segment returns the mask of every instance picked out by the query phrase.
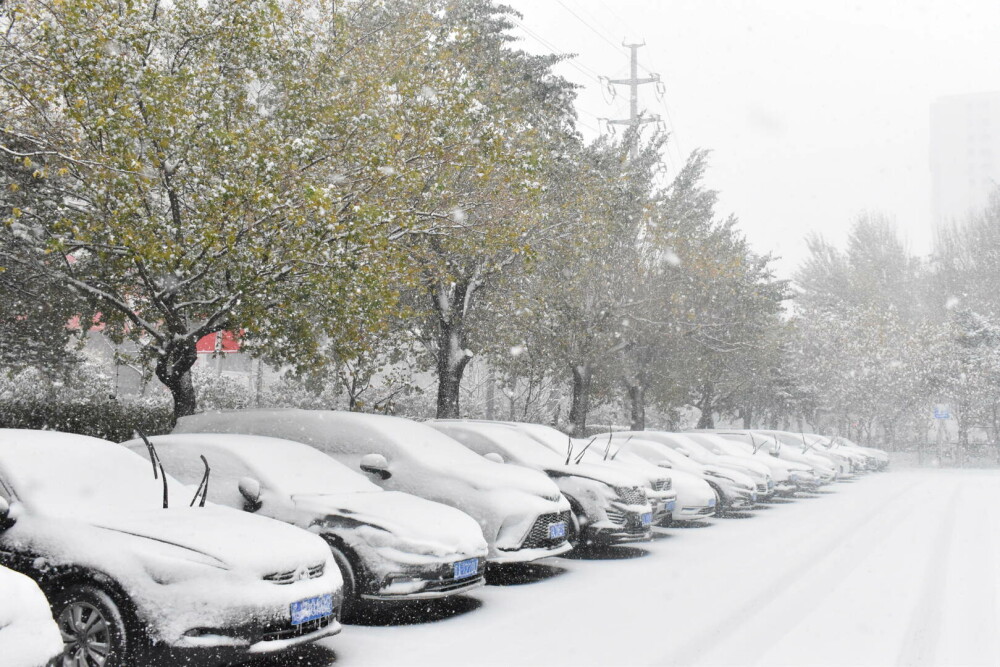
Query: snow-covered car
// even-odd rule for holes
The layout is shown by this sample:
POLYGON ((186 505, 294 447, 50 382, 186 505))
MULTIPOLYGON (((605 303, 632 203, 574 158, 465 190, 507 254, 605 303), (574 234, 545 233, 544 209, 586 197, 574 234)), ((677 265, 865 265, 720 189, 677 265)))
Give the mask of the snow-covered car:
POLYGON ((824 455, 811 451, 804 447, 799 435, 780 431, 753 430, 748 432, 752 434, 757 438, 770 439, 778 445, 771 450, 777 458, 804 464, 810 466, 813 472, 823 485, 837 480, 839 476, 839 463, 833 461, 824 455))
POLYGON ((193 507, 192 491, 164 473, 161 467, 114 443, 85 436, 45 431, 0 429, 0 564, 31 577, 46 594, 72 664, 116 667, 149 664, 148 655, 168 655, 174 664, 203 659, 238 661, 253 655, 277 652, 340 632, 338 616, 343 581, 324 540, 298 528, 209 503, 193 507))
POLYGON ((541 471, 550 477, 570 503, 572 510, 568 538, 572 544, 610 544, 649 539, 652 520, 652 509, 647 500, 640 502, 634 490, 641 486, 641 481, 623 472, 587 463, 566 463, 565 458, 510 426, 494 423, 458 420, 433 420, 425 423, 459 442, 475 453, 489 457, 499 456, 507 463, 541 471))
MULTIPOLYGON (((344 615, 353 613, 356 599, 394 601, 437 598, 466 592, 484 584, 487 546, 479 525, 470 516, 454 508, 405 493, 385 490, 336 460, 307 445, 283 439, 231 434, 180 434, 150 437, 166 470, 185 484, 197 484, 203 474, 200 456, 205 456, 212 469, 209 501, 277 519, 317 533, 327 541, 344 578, 344 615)), ((122 443, 137 454, 146 450, 144 440, 122 443)))
POLYGON ((640 431, 613 434, 616 440, 623 443, 630 437, 638 437, 665 445, 701 464, 706 472, 705 480, 714 489, 718 496, 717 513, 722 514, 733 509, 749 509, 758 502, 758 488, 767 489, 768 472, 766 468, 754 466, 753 462, 735 461, 714 455, 681 434, 657 431, 640 431))
POLYGON ((889 464, 889 456, 887 452, 883 450, 875 448, 861 446, 841 436, 835 436, 831 438, 831 446, 863 454, 869 458, 868 470, 885 470, 889 464))
POLYGON ((524 422, 506 422, 498 421, 493 423, 503 424, 513 428, 530 437, 571 462, 586 460, 591 463, 618 470, 642 481, 643 485, 640 490, 653 508, 653 523, 668 520, 676 503, 676 493, 671 489, 672 483, 668 474, 651 466, 642 466, 631 463, 603 461, 595 452, 590 454, 590 448, 596 444, 596 439, 575 439, 550 426, 524 422))
POLYGON ((672 521, 687 522, 700 520, 715 515, 718 498, 717 494, 707 480, 710 476, 704 466, 662 444, 640 438, 615 439, 612 456, 617 460, 632 460, 639 458, 651 464, 670 469, 673 489, 677 495, 676 506, 672 514, 672 521))
POLYGON ((445 435, 425 424, 398 417, 337 411, 289 409, 270 409, 203 413, 179 419, 174 433, 242 433, 284 438, 312 446, 351 468, 364 471, 374 483, 387 490, 405 492, 454 507, 472 516, 479 524, 489 547, 488 560, 493 563, 523 562, 564 553, 572 549, 562 530, 570 524, 570 505, 553 482, 539 472, 496 463, 477 455, 445 435))
MULTIPOLYGON (((745 460, 751 461, 768 469, 772 482, 773 494, 785 496, 792 494, 800 488, 792 479, 798 478, 800 474, 807 474, 812 480, 817 481, 808 466, 785 461, 766 455, 766 451, 760 452, 760 456, 755 456, 756 451, 751 448, 745 448, 742 444, 713 433, 688 431, 683 434, 716 455, 734 457, 745 460)), ((757 443, 758 447, 765 443, 757 443)))
POLYGON ((829 479, 821 478, 821 471, 814 463, 807 460, 804 461, 793 456, 781 456, 782 448, 779 440, 757 432, 736 430, 713 430, 711 431, 696 431, 685 434, 695 435, 703 433, 713 434, 734 442, 742 447, 745 452, 762 461, 779 460, 790 468, 790 480, 795 486, 797 491, 813 491, 826 482, 832 480, 835 473, 832 468, 824 464, 825 468, 829 475, 829 479))
POLYGON ((821 437, 807 434, 773 430, 763 430, 754 432, 776 438, 780 441, 782 446, 780 451, 792 453, 805 457, 811 461, 825 464, 833 469, 835 474, 834 480, 847 477, 853 474, 853 470, 850 457, 822 448, 817 447, 821 437))
MULTIPOLYGON (((654 509, 653 522, 658 525, 669 525, 676 505, 677 495, 673 488, 672 474, 641 459, 627 458, 614 459, 610 457, 610 443, 605 436, 593 436, 588 439, 572 439, 573 451, 570 458, 575 461, 585 461, 595 465, 605 466, 624 472, 643 481, 647 498, 654 509)), ((549 426, 531 424, 527 425, 532 432, 538 434, 544 429, 549 435, 536 435, 541 439, 553 444, 558 441, 554 434, 560 432, 549 426)))
POLYGON ((44 667, 63 653, 63 642, 58 628, 53 618, 47 599, 34 581, 23 575, 0 565, 0 658, 4 667, 44 667))

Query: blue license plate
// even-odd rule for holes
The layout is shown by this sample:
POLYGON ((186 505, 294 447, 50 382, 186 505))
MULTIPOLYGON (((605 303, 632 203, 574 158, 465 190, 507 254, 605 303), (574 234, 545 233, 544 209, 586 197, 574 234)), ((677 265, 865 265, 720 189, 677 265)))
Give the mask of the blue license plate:
POLYGON ((455 579, 461 579, 470 577, 476 575, 478 571, 478 567, 479 563, 477 558, 473 558, 454 563, 453 571, 455 579))
POLYGON ((548 530, 549 538, 550 539, 562 538, 566 536, 566 522, 557 522, 559 523, 549 524, 548 530))
POLYGON ((669 500, 665 502, 665 508, 664 506, 665 511, 672 512, 675 508, 675 500, 669 500))
POLYGON ((320 596, 306 599, 294 602, 290 605, 291 619, 292 625, 298 625, 333 614, 333 597, 330 593, 320 596))
POLYGON ((711 498, 708 503, 708 507, 715 507, 716 503, 716 499, 715 498, 711 498))
POLYGON ((652 521, 652 513, 645 513, 641 515, 641 522, 643 526, 651 525, 652 521))

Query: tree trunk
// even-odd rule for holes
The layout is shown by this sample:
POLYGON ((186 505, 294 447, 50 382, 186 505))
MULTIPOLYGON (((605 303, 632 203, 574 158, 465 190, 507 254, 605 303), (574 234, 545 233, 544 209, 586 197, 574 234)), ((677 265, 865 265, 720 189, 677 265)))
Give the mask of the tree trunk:
POLYGON ((701 411, 701 414, 697 426, 698 429, 714 429, 714 418, 713 414, 714 406, 714 384, 709 382, 704 385, 702 392, 702 396, 697 405, 701 411))
POLYGON ((174 404, 174 420, 196 413, 197 401, 191 375, 191 369, 197 360, 197 352, 194 340, 186 338, 179 340, 174 340, 168 343, 164 352, 157 360, 155 372, 158 378, 170 390, 174 404))
POLYGON ((436 416, 440 419, 460 418, 460 388, 463 375, 470 358, 465 352, 464 339, 461 319, 454 319, 450 322, 439 322, 439 342, 437 366, 438 376, 437 411, 436 416))
POLYGON ((634 383, 630 383, 628 387, 628 393, 631 406, 631 423, 630 427, 632 431, 641 431, 645 430, 645 394, 646 388, 640 380, 634 383))
POLYGON ((745 407, 742 413, 743 429, 752 429, 753 408, 745 407))
POLYGON ((589 364, 581 364, 572 367, 573 381, 573 391, 570 415, 571 435, 575 437, 583 437, 585 433, 587 415, 589 411, 589 404, 592 375, 592 370, 589 364))

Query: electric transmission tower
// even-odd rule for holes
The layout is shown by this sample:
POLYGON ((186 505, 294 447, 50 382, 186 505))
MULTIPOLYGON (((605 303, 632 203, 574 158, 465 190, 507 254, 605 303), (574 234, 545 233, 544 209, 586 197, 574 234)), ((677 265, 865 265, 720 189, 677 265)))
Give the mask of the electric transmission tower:
POLYGON ((660 115, 640 113, 638 107, 638 86, 645 84, 657 84, 658 90, 662 85, 659 74, 651 73, 650 77, 644 78, 638 78, 638 71, 637 50, 646 44, 630 43, 623 43, 623 46, 630 49, 630 79, 604 79, 608 85, 626 85, 630 87, 630 113, 628 119, 603 119, 609 125, 623 125, 632 130, 630 141, 630 159, 636 159, 638 151, 638 127, 644 124, 661 122, 660 115))

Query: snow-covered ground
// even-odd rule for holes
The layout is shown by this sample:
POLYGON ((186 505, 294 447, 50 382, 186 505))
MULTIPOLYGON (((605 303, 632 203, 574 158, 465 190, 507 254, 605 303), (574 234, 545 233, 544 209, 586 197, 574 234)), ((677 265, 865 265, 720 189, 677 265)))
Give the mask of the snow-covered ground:
MULTIPOLYGON (((303 652, 297 665, 562 665, 719 664, 850 665, 1000 664, 998 581, 1000 577, 1000 535, 997 530, 1000 499, 1000 471, 906 470, 866 476, 854 482, 840 483, 815 496, 772 505, 749 518, 716 519, 703 527, 664 529, 653 542, 583 558, 555 558, 512 570, 503 582, 410 616, 388 613, 378 619, 385 625, 346 626, 343 633, 303 652)), ((260 665, 287 664, 273 660, 260 665)))

